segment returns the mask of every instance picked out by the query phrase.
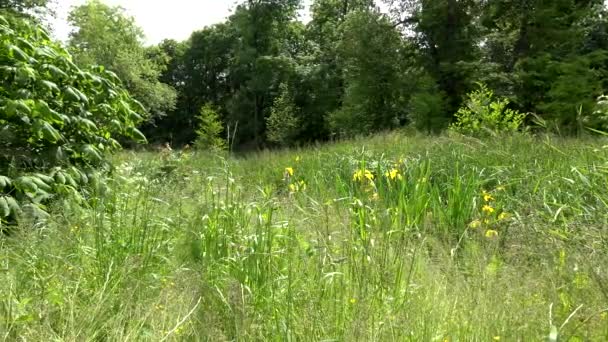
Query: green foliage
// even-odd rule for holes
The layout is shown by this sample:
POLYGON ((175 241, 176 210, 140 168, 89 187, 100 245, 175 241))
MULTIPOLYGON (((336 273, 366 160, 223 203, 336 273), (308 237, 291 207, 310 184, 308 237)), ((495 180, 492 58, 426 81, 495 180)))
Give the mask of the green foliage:
POLYGON ((589 128, 593 130, 598 130, 602 132, 608 132, 608 96, 602 95, 598 97, 592 113, 583 116, 581 119, 586 128, 589 128))
POLYGON ((299 132, 299 128, 300 124, 298 119, 295 105, 289 88, 287 84, 281 84, 279 96, 275 100, 270 115, 267 119, 267 140, 281 146, 286 146, 293 142, 296 136, 299 132))
POLYGON ((449 120, 447 113, 447 106, 446 99, 438 88, 433 79, 427 75, 420 75, 416 87, 417 91, 411 96, 408 107, 408 118, 410 122, 417 130, 429 134, 439 132, 448 126, 449 120))
POLYGON ((22 19, 0 17, 0 77, 2 81, 0 91, 0 221, 17 218, 21 212, 20 208, 29 208, 38 215, 44 211, 43 204, 57 195, 77 193, 81 186, 90 185, 95 182, 96 174, 90 167, 103 165, 105 155, 120 148, 117 137, 130 137, 145 142, 145 137, 135 128, 143 119, 141 105, 134 101, 122 87, 115 74, 100 67, 93 68, 89 70, 81 69, 74 64, 69 53, 51 40, 45 30, 22 19))
POLYGON ((488 89, 485 85, 480 83, 479 89, 470 93, 464 107, 460 108, 456 114, 456 122, 451 125, 449 129, 468 135, 483 135, 489 133, 512 133, 518 131, 521 127, 526 115, 512 109, 508 108, 509 100, 505 98, 500 99, 496 99, 492 90, 488 89))
POLYGON ((402 64, 406 56, 404 52, 408 47, 402 42, 399 34, 393 27, 389 21, 379 13, 374 11, 354 11, 347 15, 345 21, 341 27, 343 35, 338 47, 338 53, 344 73, 344 79, 345 87, 342 108, 330 114, 329 121, 333 133, 349 136, 355 134, 375 132, 396 127, 400 119, 404 114, 402 101, 405 96, 403 92, 407 89, 402 82, 403 69, 402 64))
POLYGON ((82 208, 69 201, 48 220, 47 229, 26 230, 16 239, 0 239, 0 330, 5 340, 52 341, 56 340, 275 341, 544 341, 550 334, 557 339, 580 341, 608 341, 608 314, 604 289, 608 279, 608 251, 604 247, 608 199, 606 139, 575 140, 521 135, 474 139, 458 136, 407 136, 393 133, 292 151, 267 151, 225 159, 209 153, 173 153, 170 158, 175 162, 173 172, 155 176, 166 164, 166 154, 127 151, 114 156, 115 171, 108 179, 109 192, 95 205, 82 208))
POLYGON ((199 149, 214 150, 220 150, 226 148, 226 141, 222 138, 223 126, 218 114, 210 104, 207 104, 200 109, 199 120, 199 127, 196 132, 197 136, 195 143, 195 147, 199 149))
POLYGON ((128 16, 121 7, 111 7, 96 0, 92 0, 83 5, 74 8, 69 15, 69 22, 76 29, 70 34, 69 49, 74 57, 75 62, 79 65, 102 65, 106 68, 116 73, 132 96, 142 103, 152 118, 162 116, 174 108, 177 96, 174 89, 158 80, 162 71, 164 59, 157 54, 154 58, 149 58, 155 51, 147 51, 143 45, 143 32, 136 24, 133 18, 128 16))

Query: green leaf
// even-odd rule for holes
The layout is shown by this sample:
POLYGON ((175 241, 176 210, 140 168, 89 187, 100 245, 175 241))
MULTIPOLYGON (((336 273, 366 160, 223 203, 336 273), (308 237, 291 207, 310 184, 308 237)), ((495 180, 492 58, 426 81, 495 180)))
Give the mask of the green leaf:
POLYGON ((59 87, 54 83, 50 81, 46 80, 41 80, 40 83, 47 91, 51 92, 55 92, 59 93, 60 91, 59 87))
POLYGON ((103 160, 103 159, 100 152, 99 152, 97 148, 89 144, 85 144, 82 148, 82 152, 85 157, 90 160, 92 160, 98 162, 103 160))
POLYGON ((9 44, 9 55, 11 55, 17 59, 22 62, 29 62, 30 57, 22 50, 17 46, 12 44, 9 44))
POLYGON ((5 197, 3 196, 1 197, 0 198, 0 218, 7 217, 10 215, 11 211, 7 201, 5 197))
POLYGON ((49 71, 54 78, 61 79, 68 78, 68 75, 62 70, 54 65, 50 64, 46 64, 44 67, 49 71))
POLYGON ((88 130, 92 132, 94 132, 98 131, 98 129, 96 125, 90 120, 88 119, 80 118, 79 122, 82 123, 82 127, 83 126, 88 130))
POLYGON ((136 142, 144 144, 147 143, 147 139, 143 133, 136 128, 134 127, 129 127, 128 132, 129 137, 133 138, 136 142))
POLYGON ((72 86, 67 86, 64 90, 64 98, 72 102, 80 102, 81 100, 80 95, 79 97, 78 93, 75 88, 71 87, 72 86))
POLYGON ((47 121, 54 124, 63 124, 64 122, 63 117, 58 113, 50 108, 46 102, 42 100, 40 100, 36 102, 35 107, 36 112, 40 113, 40 116, 47 121))
POLYGON ((16 188, 24 193, 30 193, 34 194, 38 191, 38 187, 30 177, 26 176, 18 177, 15 181, 15 186, 16 188))
POLYGON ((47 122, 43 122, 40 130, 44 139, 52 143, 54 143, 58 142, 61 138, 61 134, 53 127, 47 122))
POLYGON ((21 209, 18 203, 13 197, 9 196, 5 197, 4 197, 11 211, 12 212, 16 215, 20 213, 21 211, 21 209))
POLYGON ((3 188, 10 187, 11 185, 11 179, 5 176, 0 175, 0 190, 5 189, 3 188))
POLYGON ((63 185, 64 184, 66 184, 66 178, 63 172, 59 171, 55 173, 54 178, 56 182, 63 185))
POLYGON ((35 183, 39 190, 41 190, 47 192, 51 192, 52 190, 52 188, 46 183, 43 180, 36 176, 31 176, 30 179, 31 179, 33 183, 35 183))

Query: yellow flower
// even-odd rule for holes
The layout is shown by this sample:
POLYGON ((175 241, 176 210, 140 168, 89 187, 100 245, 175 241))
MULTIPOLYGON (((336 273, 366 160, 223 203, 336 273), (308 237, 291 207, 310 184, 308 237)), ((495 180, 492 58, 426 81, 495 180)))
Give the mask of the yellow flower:
POLYGON ((488 205, 484 205, 482 208, 482 211, 487 213, 490 214, 494 212, 495 210, 494 208, 488 205))
POLYGON ((357 300, 354 298, 352 298, 349 300, 350 304, 355 304, 357 300))
POLYGON ((476 220, 472 221, 469 225, 469 227, 474 229, 480 227, 481 225, 481 224, 480 220, 476 220))
POLYGON ((306 188, 306 184, 302 179, 299 183, 299 189, 301 190, 305 190, 306 188))
POLYGON ((291 167, 286 167, 285 170, 285 174, 289 176, 293 176, 294 172, 294 169, 291 167))
POLYGON ((501 337, 500 339, 500 336, 494 336, 493 339, 495 341, 500 341, 501 337))
POLYGON ((289 184, 289 188, 291 192, 296 192, 297 190, 296 185, 294 184, 289 184))
POLYGON ((353 180, 356 181, 362 181, 364 178, 370 180, 368 181, 373 181, 374 177, 374 175, 368 170, 357 170, 353 175, 353 180))
POLYGON ((503 220, 507 218, 508 216, 509 215, 505 212, 503 212, 498 216, 498 220, 503 220))
POLYGON ((392 169, 392 170, 385 173, 386 177, 392 180, 398 179, 402 179, 402 177, 400 174, 398 169, 392 169))
POLYGON ((484 193, 483 197, 485 202, 489 202, 494 200, 494 198, 488 193, 484 193))
POLYGON ((298 162, 300 162, 301 158, 300 156, 296 156, 295 160, 296 164, 298 162))
POLYGON ((486 238, 493 238, 498 236, 498 232, 495 230, 487 230, 485 234, 486 238))

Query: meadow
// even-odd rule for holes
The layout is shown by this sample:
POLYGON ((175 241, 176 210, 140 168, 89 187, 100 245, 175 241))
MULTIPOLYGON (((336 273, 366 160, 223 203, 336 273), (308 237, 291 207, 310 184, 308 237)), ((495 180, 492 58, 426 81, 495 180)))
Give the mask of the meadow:
POLYGON ((308 148, 232 155, 186 151, 144 152, 125 151, 113 157, 114 171, 81 197, 55 202, 48 220, 28 223, 0 240, 0 338, 9 341, 387 341, 608 341, 608 140, 602 139, 517 135, 478 139, 447 135, 432 137, 395 133, 308 148))

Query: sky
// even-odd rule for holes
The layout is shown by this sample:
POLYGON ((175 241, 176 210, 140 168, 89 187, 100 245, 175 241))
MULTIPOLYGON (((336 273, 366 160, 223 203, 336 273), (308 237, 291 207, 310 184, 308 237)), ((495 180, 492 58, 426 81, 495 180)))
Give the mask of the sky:
MULTIPOLYGON (((101 0, 106 4, 123 6, 130 15, 134 17, 137 23, 145 32, 147 44, 156 44, 164 39, 171 38, 179 41, 187 39, 193 31, 204 28, 206 26, 224 21, 229 15, 235 6, 235 0, 112 0, 101 0)), ((66 40, 71 29, 67 22, 67 17, 71 7, 83 4, 87 0, 56 0, 55 6, 57 17, 52 23, 54 30, 54 35, 61 40, 66 40)))

